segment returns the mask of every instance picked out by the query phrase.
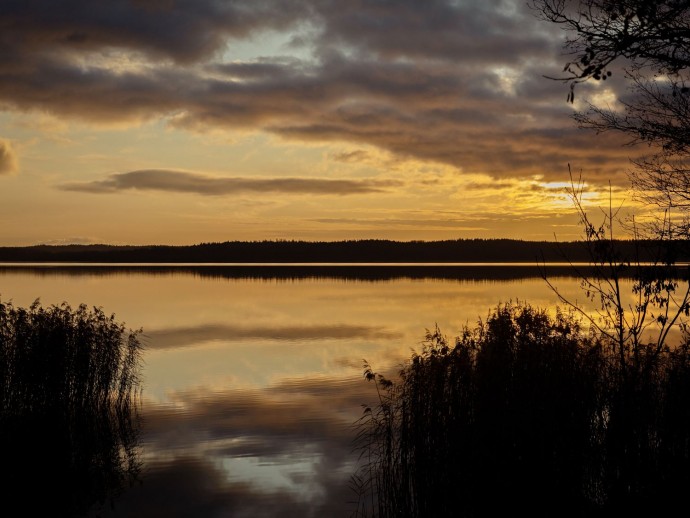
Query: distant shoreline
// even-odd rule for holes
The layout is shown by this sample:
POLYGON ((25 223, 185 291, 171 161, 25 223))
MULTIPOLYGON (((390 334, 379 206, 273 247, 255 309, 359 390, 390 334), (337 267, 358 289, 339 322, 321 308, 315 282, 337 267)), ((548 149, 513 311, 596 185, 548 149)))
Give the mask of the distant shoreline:
MULTIPOLYGON (((194 245, 40 245, 21 247, 0 247, 0 262, 9 263, 185 263, 195 264, 210 263, 252 264, 259 263, 281 264, 286 263, 304 264, 325 263, 355 264, 360 263, 453 263, 516 263, 535 264, 548 263, 589 262, 590 258, 584 242, 565 242, 527 241, 507 239, 461 239, 440 241, 413 241, 365 240, 322 242, 298 241, 230 241, 222 243, 205 243, 194 245)), ((638 257, 643 261, 653 260, 655 242, 615 241, 615 249, 624 257, 638 257)), ((677 247, 684 252, 675 256, 677 261, 689 261, 690 255, 684 247, 677 247)))

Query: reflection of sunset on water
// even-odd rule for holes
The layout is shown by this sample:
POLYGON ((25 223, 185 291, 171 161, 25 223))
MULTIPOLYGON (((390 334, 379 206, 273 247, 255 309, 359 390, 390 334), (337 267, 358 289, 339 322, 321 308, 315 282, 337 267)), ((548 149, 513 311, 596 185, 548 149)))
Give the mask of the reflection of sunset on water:
MULTIPOLYGON (((106 308, 132 328, 144 327, 146 398, 163 402, 175 392, 202 389, 221 390, 228 386, 263 389, 288 379, 308 376, 357 377, 361 375, 361 359, 365 358, 382 370, 392 368, 408 357, 411 348, 417 348, 424 337, 424 332, 437 324, 446 335, 452 337, 460 333, 464 325, 472 326, 500 302, 521 300, 555 313, 556 296, 540 277, 506 280, 397 279, 390 281, 356 281, 333 278, 292 280, 282 279, 216 279, 184 274, 109 273, 106 267, 102 274, 78 275, 61 274, 36 276, 26 272, 16 273, 6 270, 2 276, 3 300, 11 299, 18 305, 29 305, 39 294, 44 305, 61 303, 97 305, 106 308)), ((557 277, 553 282, 567 299, 595 308, 595 304, 587 301, 575 278, 557 277)), ((624 291, 630 297, 628 303, 634 303, 632 292, 624 291)))
MULTIPOLYGON (((352 452, 353 424, 361 415, 363 405, 377 402, 373 385, 362 378, 364 358, 378 371, 394 375, 413 349, 419 351, 426 330, 437 326, 451 338, 486 316, 499 302, 524 300, 555 313, 556 296, 529 266, 509 266, 532 273, 514 280, 427 278, 397 278, 379 281, 326 278, 281 279, 205 277, 183 271, 151 274, 104 267, 81 274, 79 268, 56 271, 6 268, 1 272, 2 300, 12 299, 15 305, 29 305, 39 293, 44 306, 62 302, 102 305, 131 327, 144 327, 142 456, 148 477, 143 490, 134 490, 121 501, 125 509, 163 509, 172 504, 163 496, 172 490, 198 499, 220 499, 222 509, 235 504, 225 500, 233 495, 269 516, 278 516, 272 506, 284 501, 297 514, 324 508, 332 516, 347 516, 341 504, 350 500, 346 484, 356 465, 352 452), (184 491, 170 488, 179 469, 196 478, 184 491)), ((577 279, 559 276, 551 279, 566 297, 583 302, 577 279)))
MULTIPOLYGON (((349 516, 346 503, 353 497, 346 484, 357 463, 352 451, 353 424, 361 415, 362 405, 376 402, 373 385, 363 380, 363 358, 379 370, 394 373, 424 339, 425 329, 437 325, 451 337, 484 316, 497 302, 528 298, 536 305, 551 305, 556 299, 540 278, 530 278, 507 281, 398 278, 384 281, 357 281, 334 278, 270 279, 203 277, 189 273, 146 274, 102 269, 83 274, 41 269, 36 271, 5 268, 1 274, 2 300, 12 299, 16 305, 29 305, 39 293, 44 306, 64 301, 102 306, 131 328, 143 327, 142 457, 147 475, 143 488, 127 491, 120 503, 124 513, 171 509, 170 492, 202 501, 215 501, 223 509, 234 508, 233 498, 241 498, 244 507, 269 516, 285 516, 273 506, 287 505, 294 517, 322 508, 329 516, 349 516)), ((574 279, 557 278, 567 292, 577 291, 574 279)))
MULTIPOLYGON (((464 324, 473 324, 499 302, 520 299, 546 307, 557 300, 540 278, 499 283, 494 281, 404 280, 377 282, 355 282, 336 279, 276 280, 227 279, 216 280, 176 274, 157 276, 138 274, 72 276, 64 275, 36 277, 28 273, 2 275, 3 299, 12 298, 16 304, 29 304, 40 292, 43 305, 64 301, 103 306, 132 328, 144 327, 146 396, 164 400, 166 391, 186 390, 200 386, 223 387, 226 382, 245 387, 264 387, 288 378, 314 374, 361 376, 361 357, 381 366, 391 366, 408 356, 410 348, 416 347, 424 337, 424 330, 438 324, 450 337, 460 332, 464 324)), ((564 280, 566 292, 575 292, 578 286, 574 280, 564 280)))

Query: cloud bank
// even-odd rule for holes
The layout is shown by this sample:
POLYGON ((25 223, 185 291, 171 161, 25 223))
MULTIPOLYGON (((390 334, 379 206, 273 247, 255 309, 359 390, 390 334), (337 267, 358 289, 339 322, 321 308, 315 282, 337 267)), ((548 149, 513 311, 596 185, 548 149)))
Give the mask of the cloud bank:
POLYGON ((91 193, 111 193, 129 190, 148 190, 198 194, 208 196, 226 196, 246 192, 324 195, 346 195, 376 193, 384 192, 385 188, 399 185, 398 181, 364 180, 359 181, 300 178, 226 178, 181 171, 153 169, 111 174, 103 180, 87 182, 66 183, 58 186, 61 190, 91 193))
MULTIPOLYGON (((531 177, 562 178, 573 157, 590 174, 613 175, 629 151, 609 152, 621 143, 608 134, 596 138, 573 127, 563 85, 541 76, 561 69, 561 34, 536 19, 521 0, 490 2, 451 0, 363 2, 352 0, 268 0, 227 3, 213 0, 110 0, 102 2, 33 0, 0 4, 0 105, 19 110, 34 110, 101 123, 166 119, 172 124, 192 130, 211 128, 250 128, 304 141, 345 141, 375 146, 400 156, 448 164, 467 172, 487 173, 495 177, 531 177), (279 55, 268 47, 265 54, 247 57, 238 50, 247 41, 259 42, 272 37, 284 40, 279 55)), ((616 74, 606 86, 614 90, 620 87, 616 74)), ((598 88, 582 85, 581 97, 598 88)))

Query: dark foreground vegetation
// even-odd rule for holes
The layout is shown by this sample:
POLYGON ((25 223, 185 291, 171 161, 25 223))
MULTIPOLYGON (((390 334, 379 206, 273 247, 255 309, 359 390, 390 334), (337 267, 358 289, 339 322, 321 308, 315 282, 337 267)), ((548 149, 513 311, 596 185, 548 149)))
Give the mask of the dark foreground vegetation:
POLYGON ((37 302, 27 309, 0 302, 0 430, 3 477, 3 516, 79 516, 96 513, 100 506, 110 504, 123 489, 137 478, 139 464, 136 452, 138 437, 137 411, 139 394, 139 369, 140 347, 137 335, 97 308, 89 311, 84 305, 75 310, 66 305, 43 308, 37 302))
POLYGON ((424 349, 403 366, 399 379, 392 381, 366 367, 365 376, 376 384, 380 402, 366 411, 359 423, 358 443, 364 465, 352 480, 360 498, 355 516, 400 517, 497 516, 509 515, 550 516, 662 516, 686 507, 690 475, 690 350, 687 337, 675 348, 642 345, 621 355, 612 341, 584 330, 574 316, 560 313, 553 320, 546 313, 526 305, 506 304, 498 307, 488 319, 450 343, 438 330, 428 333, 424 349))
MULTIPOLYGON (((580 242, 565 242, 527 241, 507 239, 462 239, 439 241, 418 241, 360 240, 325 242, 291 241, 266 241, 209 243, 187 246, 133 246, 81 245, 13 247, 0 247, 0 262, 95 262, 118 263, 128 262, 141 263, 215 263, 359 263, 384 262, 389 263, 412 262, 522 262, 526 263, 571 261, 581 262, 590 260, 588 249, 580 242)), ((659 244, 654 240, 620 241, 611 243, 622 256, 634 256, 641 260, 652 259, 659 244)), ((676 261, 690 261, 690 251, 678 245, 676 261)))

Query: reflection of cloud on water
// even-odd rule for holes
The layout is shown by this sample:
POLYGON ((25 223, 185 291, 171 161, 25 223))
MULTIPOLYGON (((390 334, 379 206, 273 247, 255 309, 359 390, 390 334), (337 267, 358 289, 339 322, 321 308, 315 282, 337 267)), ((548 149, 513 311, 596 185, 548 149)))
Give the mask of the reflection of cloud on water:
POLYGON ((294 444, 327 443, 330 451, 337 445, 349 452, 352 433, 352 422, 360 416, 362 403, 372 403, 375 396, 374 387, 361 378, 350 380, 318 379, 290 380, 263 390, 231 390, 215 392, 198 391, 173 394, 169 405, 144 405, 144 440, 149 451, 178 450, 192 443, 204 451, 236 456, 277 456, 293 450, 294 444))
POLYGON ((350 510, 347 501, 352 499, 346 484, 342 484, 326 471, 318 474, 323 491, 318 498, 306 500, 297 494, 279 490, 262 490, 254 484, 240 481, 230 481, 221 466, 211 460, 189 455, 181 455, 166 463, 149 463, 148 475, 142 484, 129 490, 117 503, 114 511, 104 512, 103 516, 126 516, 130 518, 164 516, 168 518, 202 518, 219 516, 228 517, 285 517, 348 516, 350 510))
POLYGON ((382 327, 359 325, 340 324, 317 326, 239 326, 223 324, 205 324, 197 326, 173 328, 150 331, 146 333, 148 348, 157 349, 163 349, 189 346, 215 340, 231 341, 244 340, 273 340, 290 341, 332 339, 391 339, 398 338, 402 334, 389 331, 382 327))
POLYGON ((144 405, 143 434, 145 473, 143 486, 128 492, 117 512, 124 516, 347 516, 352 509, 348 504, 355 496, 348 487, 349 477, 354 472, 357 455, 353 450, 354 421, 360 417, 363 403, 372 404, 376 397, 373 385, 361 378, 350 380, 321 378, 288 380, 262 390, 192 391, 174 394, 171 405, 144 405), (212 507, 206 510, 195 508, 201 501, 212 507), (164 495, 174 495, 170 500, 164 495))

